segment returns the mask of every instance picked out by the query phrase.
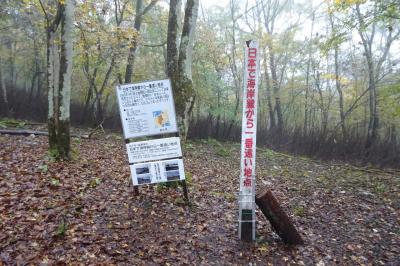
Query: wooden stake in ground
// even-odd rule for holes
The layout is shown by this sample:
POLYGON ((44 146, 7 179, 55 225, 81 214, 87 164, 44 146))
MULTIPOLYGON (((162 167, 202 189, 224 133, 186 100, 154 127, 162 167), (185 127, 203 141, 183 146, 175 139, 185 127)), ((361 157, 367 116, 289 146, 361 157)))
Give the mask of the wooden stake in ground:
POLYGON ((263 213, 267 218, 270 222, 273 228, 286 244, 291 244, 295 245, 300 244, 305 244, 295 227, 293 223, 280 206, 277 200, 269 189, 265 189, 256 195, 256 203, 263 213))

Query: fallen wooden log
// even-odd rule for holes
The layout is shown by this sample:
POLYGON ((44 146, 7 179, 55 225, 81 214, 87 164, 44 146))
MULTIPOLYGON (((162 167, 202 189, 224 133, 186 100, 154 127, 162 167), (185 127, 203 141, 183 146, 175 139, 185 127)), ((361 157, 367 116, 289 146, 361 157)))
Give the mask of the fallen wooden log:
MULTIPOLYGON (((17 129, 0 129, 0 134, 17 135, 29 136, 30 135, 41 135, 48 136, 48 132, 44 131, 27 130, 17 129)), ((86 135, 82 135, 73 134, 69 135, 72 137, 83 138, 90 138, 86 135)))
POLYGON ((298 245, 299 244, 305 244, 295 227, 293 223, 280 206, 277 200, 269 189, 265 189, 256 195, 256 203, 266 217, 270 222, 273 228, 286 244, 298 245))

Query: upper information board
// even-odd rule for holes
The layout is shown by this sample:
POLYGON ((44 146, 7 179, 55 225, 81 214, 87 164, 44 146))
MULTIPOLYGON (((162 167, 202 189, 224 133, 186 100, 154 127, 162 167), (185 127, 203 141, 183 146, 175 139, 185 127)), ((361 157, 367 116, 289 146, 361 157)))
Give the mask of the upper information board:
POLYGON ((176 118, 173 98, 171 84, 169 79, 162 80, 150 81, 132 84, 119 85, 117 88, 117 96, 119 103, 120 112, 125 139, 138 137, 177 132, 176 118))

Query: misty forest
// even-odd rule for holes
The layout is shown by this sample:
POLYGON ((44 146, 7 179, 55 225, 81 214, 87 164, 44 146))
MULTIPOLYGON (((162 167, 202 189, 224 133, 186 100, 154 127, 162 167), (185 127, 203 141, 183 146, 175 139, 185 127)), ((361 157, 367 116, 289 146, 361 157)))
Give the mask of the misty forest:
MULTIPOLYGON (((400 262, 400 4, 397 0, 110 0, 0 0, 0 265, 41 264, 204 265, 396 265, 400 262), (122 104, 116 90, 126 85, 166 79, 170 81, 176 118, 177 134, 160 134, 161 139, 180 136, 179 155, 167 157, 184 163, 184 168, 172 182, 139 181, 150 168, 139 173, 127 149, 137 141, 152 143, 156 139, 143 134, 138 140, 126 136, 122 104), (249 242, 241 239, 240 181, 243 174, 245 147, 243 133, 249 82, 246 43, 249 39, 258 42, 256 123, 252 163, 255 185, 252 191, 255 201, 256 237, 249 242), (300 240, 294 244, 284 236, 289 223, 300 240), (277 209, 285 216, 275 216, 277 209)), ((157 117, 160 126, 171 126, 167 112, 157 117)), ((183 165, 170 165, 166 169, 168 179, 183 165)), ((139 121, 137 111, 128 119, 139 121)), ((144 131, 146 121, 135 125, 144 131)))

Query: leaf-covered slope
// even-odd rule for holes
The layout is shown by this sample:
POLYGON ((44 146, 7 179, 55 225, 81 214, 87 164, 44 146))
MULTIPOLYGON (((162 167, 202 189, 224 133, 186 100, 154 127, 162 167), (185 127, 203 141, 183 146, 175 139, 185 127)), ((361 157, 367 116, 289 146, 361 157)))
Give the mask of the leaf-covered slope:
POLYGON ((389 173, 371 169, 362 169, 336 163, 318 162, 262 149, 258 149, 257 186, 270 186, 295 223, 307 244, 297 247, 286 247, 272 230, 265 218, 258 212, 257 242, 253 244, 242 243, 237 236, 237 208, 236 195, 238 188, 239 162, 239 148, 237 144, 209 142, 190 142, 185 145, 185 169, 190 177, 189 195, 192 205, 185 206, 180 188, 170 188, 158 185, 141 187, 139 196, 133 196, 132 187, 128 187, 129 171, 123 142, 112 137, 99 140, 74 140, 74 162, 54 162, 45 157, 48 140, 44 137, 0 136, 0 261, 7 264, 30 262, 36 264, 42 262, 53 263, 57 262, 95 264, 99 263, 132 265, 137 264, 247 264, 251 262, 259 264, 311 264, 328 265, 337 262, 341 264, 397 264, 400 249, 399 228, 399 172, 389 173))

